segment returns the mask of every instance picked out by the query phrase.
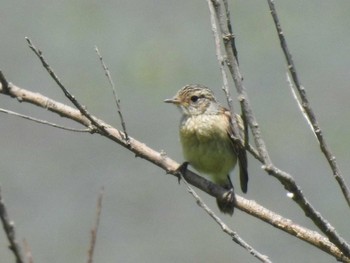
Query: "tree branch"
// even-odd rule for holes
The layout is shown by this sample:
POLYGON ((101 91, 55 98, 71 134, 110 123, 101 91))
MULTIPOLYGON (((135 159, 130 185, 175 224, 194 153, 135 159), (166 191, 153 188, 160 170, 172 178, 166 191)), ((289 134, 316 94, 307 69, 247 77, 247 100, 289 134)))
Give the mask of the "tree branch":
POLYGON ((103 58, 99 51, 97 47, 95 47, 95 50, 98 56, 101 63, 101 65, 110 84, 114 97, 117 108, 118 113, 121 123, 123 131, 125 135, 125 139, 128 143, 129 140, 128 135, 126 130, 126 126, 121 109, 120 101, 117 95, 114 83, 109 70, 103 59, 103 58))
POLYGON ((237 233, 232 230, 207 206, 193 189, 186 181, 187 180, 183 179, 188 191, 195 199, 198 205, 205 210, 206 213, 220 226, 223 231, 231 237, 233 241, 245 249, 252 255, 258 259, 262 262, 267 263, 271 263, 271 262, 268 257, 268 256, 262 254, 255 249, 241 238, 237 233))
MULTIPOLYGON (((208 1, 211 16, 216 16, 219 26, 226 53, 227 62, 226 64, 230 72, 238 94, 238 98, 240 102, 250 128, 252 132, 259 155, 263 164, 263 169, 269 174, 278 179, 285 189, 292 193, 293 199, 305 213, 314 223, 329 239, 333 243, 348 257, 350 257, 350 245, 338 234, 333 226, 317 211, 313 207, 303 194, 301 188, 296 183, 291 175, 277 168, 272 162, 269 155, 258 124, 249 101, 245 88, 242 82, 242 77, 239 69, 238 64, 231 46, 227 43, 226 36, 230 34, 227 23, 222 22, 225 21, 229 21, 230 18, 223 19, 228 13, 221 5, 220 1, 214 0, 208 1)), ((228 4, 224 4, 225 8, 227 8, 228 4)))
MULTIPOLYGON (((235 116, 234 111, 232 98, 230 92, 228 81, 228 79, 225 68, 225 59, 223 53, 222 55, 221 46, 221 40, 219 36, 218 29, 216 23, 216 19, 221 19, 224 17, 218 17, 216 18, 214 14, 216 9, 219 5, 218 1, 207 0, 209 8, 210 13, 211 27, 213 33, 216 51, 216 56, 219 63, 220 70, 223 82, 223 86, 222 88, 225 94, 230 112, 232 117, 231 120, 232 126, 234 133, 238 138, 232 138, 235 140, 240 140, 244 139, 239 137, 241 133, 238 124, 236 120, 237 119, 232 116, 235 116)), ((242 146, 243 145, 245 144, 241 142, 242 146)))
POLYGON ((90 133, 91 131, 89 128, 85 129, 77 129, 63 126, 50 122, 32 117, 8 110, 0 108, 0 112, 8 114, 14 116, 22 118, 28 120, 38 123, 54 127, 55 128, 61 129, 74 132, 86 132, 90 133))
POLYGON ((300 97, 301 102, 300 104, 302 107, 306 117, 309 123, 311 123, 311 127, 319 143, 321 150, 329 164, 333 173, 334 177, 338 183, 341 189, 345 199, 350 208, 350 191, 343 177, 339 167, 337 164, 336 159, 330 148, 327 144, 317 120, 314 112, 312 108, 305 89, 301 84, 290 52, 280 23, 278 17, 273 0, 268 0, 268 2, 272 17, 276 28, 277 34, 279 38, 281 47, 283 51, 287 64, 289 72, 300 97))
MULTIPOLYGON (((257 157, 263 164, 263 169, 281 182, 285 189, 292 193, 293 200, 297 203, 309 218, 313 221, 332 243, 322 236, 314 232, 296 225, 290 221, 279 216, 267 210, 260 214, 263 209, 255 204, 248 205, 243 203, 249 201, 237 196, 237 208, 247 212, 276 227, 322 249, 342 261, 349 263, 350 247, 328 222, 312 207, 291 175, 274 166, 270 158, 264 141, 261 136, 261 132, 242 82, 242 78, 238 67, 237 56, 237 50, 232 42, 233 34, 226 0, 222 0, 224 4, 223 9, 219 0, 208 0, 213 31, 216 43, 217 55, 229 104, 231 103, 229 95, 228 82, 224 65, 226 64, 234 81, 243 113, 252 132, 258 153, 257 157), (226 56, 221 54, 221 40, 224 45, 226 56), (220 29, 220 34, 215 26, 217 22, 220 29)), ((26 38, 30 47, 40 60, 47 71, 78 110, 52 100, 40 94, 21 89, 8 82, 0 71, 0 93, 16 98, 21 102, 28 102, 44 108, 63 116, 74 120, 87 127, 91 133, 98 133, 114 141, 133 152, 138 156, 155 164, 173 175, 177 174, 178 164, 162 153, 157 152, 131 137, 127 140, 126 132, 119 131, 103 121, 90 114, 63 85, 45 60, 40 50, 36 49, 30 40, 26 38)), ((280 38, 282 35, 281 45, 285 47, 288 64, 291 71, 291 75, 301 97, 302 105, 312 125, 321 147, 346 198, 350 194, 333 156, 325 142, 307 98, 305 90, 300 84, 277 18, 272 1, 268 1, 280 38)), ((211 195, 215 197, 221 196, 226 190, 189 171, 184 176, 188 182, 211 195)))
MULTIPOLYGON (((289 220, 266 209, 254 202, 248 200, 236 195, 236 204, 237 208, 269 224, 313 245, 314 246, 320 248, 329 254, 345 262, 350 262, 350 259, 343 256, 339 249, 322 236, 317 233, 317 238, 311 238, 316 232, 310 230, 297 225, 293 223, 289 220), (306 233, 300 236, 300 232, 306 233)), ((123 132, 116 129, 96 117, 91 117, 100 125, 105 127, 105 131, 96 130, 92 130, 92 132, 98 133, 117 143, 127 149, 131 151, 138 157, 140 157, 156 165, 171 174, 177 176, 178 163, 171 159, 164 153, 156 151, 142 143, 131 137, 128 145, 124 139, 123 132)), ((0 93, 15 98, 20 102, 26 102, 43 108, 57 114, 62 117, 68 118, 81 124, 89 128, 92 123, 78 110, 53 100, 38 93, 35 93, 18 87, 10 82, 7 93, 0 84, 0 93)), ((188 170, 184 176, 187 182, 214 197, 222 196, 227 190, 188 170)))

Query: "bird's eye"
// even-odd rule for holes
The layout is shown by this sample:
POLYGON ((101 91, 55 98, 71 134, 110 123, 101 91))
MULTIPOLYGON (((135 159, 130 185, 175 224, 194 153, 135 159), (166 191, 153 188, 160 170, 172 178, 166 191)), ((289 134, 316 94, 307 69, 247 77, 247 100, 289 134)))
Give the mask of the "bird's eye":
POLYGON ((193 96, 190 98, 192 102, 197 102, 199 98, 200 97, 193 95, 195 96, 193 96))

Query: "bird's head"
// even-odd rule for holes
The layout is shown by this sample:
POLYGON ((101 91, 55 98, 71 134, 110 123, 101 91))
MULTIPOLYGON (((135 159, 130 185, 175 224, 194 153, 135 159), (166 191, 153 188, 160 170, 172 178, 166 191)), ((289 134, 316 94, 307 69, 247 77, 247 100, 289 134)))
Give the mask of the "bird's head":
POLYGON ((175 104, 179 108, 181 109, 184 114, 190 116, 194 115, 207 114, 212 114, 218 112, 218 104, 214 95, 212 91, 208 88, 202 85, 196 84, 191 84, 185 86, 178 91, 174 97, 170 99, 167 99, 163 102, 175 104))

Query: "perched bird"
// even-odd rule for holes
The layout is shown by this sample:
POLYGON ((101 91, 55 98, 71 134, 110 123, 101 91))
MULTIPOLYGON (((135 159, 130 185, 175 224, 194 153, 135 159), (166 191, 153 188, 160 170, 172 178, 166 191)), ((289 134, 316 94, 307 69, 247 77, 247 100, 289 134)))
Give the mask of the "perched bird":
MULTIPOLYGON (((222 186, 228 190, 225 195, 217 199, 217 204, 221 212, 232 215, 233 213, 235 202, 233 187, 229 174, 233 169, 238 161, 240 169, 240 183, 242 191, 246 194, 248 181, 247 160, 246 151, 240 143, 234 141, 232 137, 238 137, 233 131, 230 111, 219 104, 211 90, 203 85, 196 84, 193 84, 182 87, 173 98, 163 102, 175 104, 181 110, 182 114, 180 125, 180 139, 182 146, 184 156, 186 161, 199 172, 210 175, 214 182, 222 186)), ((241 118, 238 114, 234 114, 240 130, 240 137, 244 139, 244 126, 241 118)))

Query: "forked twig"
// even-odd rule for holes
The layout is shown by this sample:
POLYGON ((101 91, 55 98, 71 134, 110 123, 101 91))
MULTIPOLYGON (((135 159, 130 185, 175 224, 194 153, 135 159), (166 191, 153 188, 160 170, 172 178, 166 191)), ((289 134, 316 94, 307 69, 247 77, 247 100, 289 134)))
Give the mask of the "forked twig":
MULTIPOLYGON (((320 234, 316 235, 309 229, 296 225, 289 220, 273 212, 268 210, 255 202, 250 201, 236 195, 237 204, 237 208, 271 225, 276 228, 284 231, 289 234, 309 243, 314 246, 323 250, 341 261, 350 263, 350 258, 344 257, 337 247, 320 234)), ((121 132, 101 120, 94 117, 96 121, 106 127, 106 134, 102 135, 133 152, 137 156, 142 158, 152 163, 174 175, 178 175, 177 170, 179 164, 160 152, 158 152, 139 141, 131 137, 129 146, 120 134, 121 132)), ((15 98, 24 103, 29 103, 53 112, 60 116, 68 118, 87 127, 91 125, 90 121, 77 110, 69 106, 53 100, 40 94, 23 89, 11 84, 9 93, 4 93, 5 95, 15 98)), ((187 182, 214 197, 222 196, 227 190, 188 170, 184 176, 187 182)), ((0 87, 0 93, 3 93, 1 85, 0 87)))
MULTIPOLYGON (((241 74, 237 62, 230 45, 224 45, 228 62, 226 63, 234 81, 243 110, 254 138, 255 143, 265 170, 271 175, 272 175, 281 182, 285 189, 293 194, 293 199, 314 223, 329 239, 333 243, 348 257, 350 257, 350 245, 338 234, 333 226, 317 211, 314 208, 304 195, 300 187, 296 183, 291 175, 279 169, 275 166, 273 164, 268 153, 264 140, 262 138, 260 129, 257 121, 255 117, 243 84, 241 74)), ((212 6, 212 8, 209 8, 211 16, 216 15, 223 38, 228 34, 227 25, 222 23, 223 17, 227 15, 220 6, 220 1, 208 0, 209 7, 212 6), (214 4, 217 12, 214 15, 213 10, 214 4)))
POLYGON ((129 138, 126 129, 126 125, 123 117, 120 103, 120 99, 118 98, 114 83, 109 70, 103 59, 103 58, 98 49, 96 45, 95 50, 101 63, 101 65, 110 84, 114 97, 117 108, 123 131, 125 136, 125 140, 128 142, 129 142, 129 138))
MULTIPOLYGON (((241 99, 241 103, 243 103, 245 112, 248 116, 249 125, 254 128, 253 134, 254 136, 259 135, 255 139, 257 143, 259 152, 259 156, 264 164, 265 164, 264 169, 273 175, 281 181, 287 190, 294 193, 294 200, 302 207, 306 214, 314 220, 318 219, 321 215, 316 211, 314 210, 301 193, 301 189, 297 186, 291 176, 272 165, 266 150, 264 143, 260 137, 260 132, 258 124, 255 122, 255 118, 251 119, 249 114, 253 114, 246 97, 243 85, 239 83, 241 85, 238 89, 241 99), (259 139, 260 139, 263 144, 259 144, 259 139), (304 208, 302 202, 306 202, 304 208)), ((117 142, 140 156, 169 171, 174 171, 178 164, 165 156, 163 156, 139 142, 131 138, 130 139, 130 143, 131 147, 127 147, 124 140, 120 137, 120 133, 102 121, 79 109, 81 113, 82 117, 75 120, 85 125, 88 125, 86 119, 90 120, 94 124, 95 123, 105 131, 103 135, 117 142)), ((40 106, 41 104, 35 100, 39 96, 33 96, 26 91, 12 85, 8 95, 19 98, 23 98, 23 100, 34 104, 40 106), (27 95, 32 96, 32 102, 27 95)), ((238 81, 234 78, 237 82, 241 82, 240 74, 237 68, 237 63, 235 59, 227 58, 227 63, 234 76, 237 77, 238 81)), ((332 231, 332 226, 326 221, 321 221, 321 225, 320 229, 324 231, 324 226, 328 227, 325 232, 329 231, 331 234, 325 233, 330 239, 333 242, 332 238, 335 234, 338 238, 338 233, 332 231)), ((204 182, 202 186, 207 184, 208 188, 202 187, 210 194, 216 196, 218 192, 211 192, 215 189, 215 191, 224 191, 217 188, 218 189, 212 187, 209 182, 202 180, 204 182)), ((60 110, 62 109, 53 107, 49 110, 59 113, 62 117, 64 115, 60 110)), ((344 246, 340 247, 344 254, 349 254, 345 252, 347 244, 344 241, 344 246)), ((69 116, 75 109, 71 109, 64 112, 69 116)), ((51 69, 46 67, 42 59, 43 64, 50 74, 51 69)), ((39 52, 39 58, 42 57, 40 50, 39 52)), ((70 118, 77 118, 75 113, 74 117, 70 118)), ((2 93, 6 94, 3 89, 2 93)), ((194 181, 190 182, 195 185, 194 181)))
MULTIPOLYGON (((216 19, 217 19, 214 14, 215 13, 217 12, 215 8, 218 8, 218 2, 216 1, 211 0, 207 0, 210 12, 211 28, 213 33, 216 51, 216 56, 219 63, 220 70, 223 82, 223 90, 225 94, 231 115, 231 116, 235 116, 233 104, 228 82, 228 79, 225 68, 225 59, 221 49, 221 40, 219 36, 218 29, 216 23, 216 19)), ((231 120, 232 126, 234 133, 238 138, 232 138, 236 140, 239 139, 243 139, 241 138, 240 137, 240 131, 236 118, 232 117, 231 120)), ((218 19, 222 19, 222 17, 218 18, 218 19)), ((244 145, 243 142, 242 145, 244 145)))
MULTIPOLYGON (((50 66, 46 61, 41 51, 35 47, 31 41, 27 36, 26 38, 25 38, 28 43, 29 47, 36 55, 40 60, 41 61, 43 66, 59 87, 60 87, 64 94, 73 104, 81 113, 84 116, 88 119, 89 119, 92 124, 99 129, 99 131, 103 133, 105 131, 105 127, 99 125, 89 112, 88 112, 84 106, 79 103, 71 93, 67 90, 53 70, 50 66)), ((92 126, 91 129, 93 129, 92 126)))
POLYGON ((336 158, 327 144, 319 124, 318 124, 315 113, 311 107, 305 88, 301 84, 290 52, 280 23, 278 17, 276 9, 273 0, 268 0, 268 2, 271 13, 277 32, 280 42, 287 64, 289 72, 300 97, 301 103, 300 103, 303 109, 304 114, 311 125, 311 127, 319 143, 321 150, 323 153, 330 166, 334 176, 340 187, 349 207, 350 207, 350 191, 343 177, 339 167, 336 162, 336 158))

